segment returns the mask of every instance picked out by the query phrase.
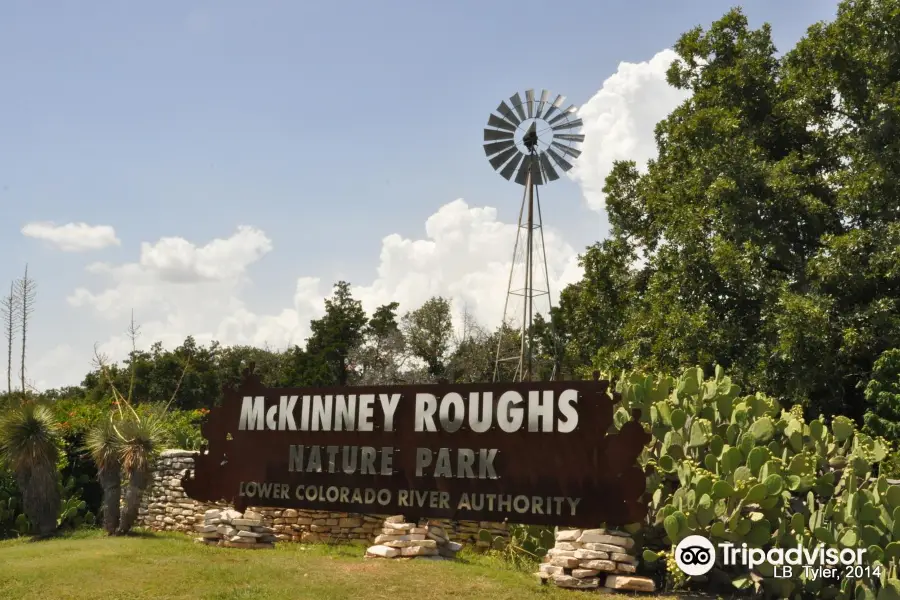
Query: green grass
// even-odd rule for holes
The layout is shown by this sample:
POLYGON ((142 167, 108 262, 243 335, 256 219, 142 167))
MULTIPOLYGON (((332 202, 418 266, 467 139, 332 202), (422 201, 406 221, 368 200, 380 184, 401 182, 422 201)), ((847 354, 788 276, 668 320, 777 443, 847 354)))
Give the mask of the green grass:
MULTIPOLYGON (((369 599, 374 600, 418 600, 431 599, 476 600, 577 600, 579 593, 542 586, 530 573, 510 568, 498 558, 469 554, 457 561, 437 562, 414 560, 363 559, 364 546, 344 546, 281 544, 274 550, 253 551, 201 546, 182 534, 148 534, 110 538, 95 531, 83 531, 62 538, 39 542, 16 540, 0 542, 0 598, 23 600, 198 600, 314 599, 321 600, 369 599)), ((591 599, 605 598, 592 593, 591 599)), ((619 594, 608 598, 624 598, 619 594)))

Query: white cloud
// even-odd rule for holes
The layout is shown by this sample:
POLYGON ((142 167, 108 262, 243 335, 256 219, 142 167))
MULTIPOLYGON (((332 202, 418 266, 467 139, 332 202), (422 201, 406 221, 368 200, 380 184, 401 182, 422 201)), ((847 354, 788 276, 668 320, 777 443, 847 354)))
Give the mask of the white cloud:
POLYGON ((584 121, 583 133, 586 135, 582 153, 570 173, 581 186, 585 198, 591 209, 605 211, 605 196, 602 191, 607 177, 615 160, 635 160, 641 170, 645 167, 646 161, 656 156, 654 129, 656 124, 690 96, 689 92, 668 86, 665 73, 672 62, 679 57, 674 51, 667 49, 658 53, 648 61, 637 63, 620 62, 617 72, 607 79, 597 93, 579 109, 579 115, 584 121))
MULTIPOLYGON (((309 321, 324 314, 324 297, 330 295, 334 274, 284 273, 284 277, 297 278, 293 296, 283 300, 284 308, 271 314, 259 314, 243 300, 243 292, 250 283, 252 266, 274 248, 271 240, 261 230, 242 226, 231 236, 201 245, 173 236, 142 244, 138 261, 124 264, 93 263, 86 270, 99 284, 79 287, 67 299, 72 306, 89 311, 109 328, 123 329, 133 309, 141 328, 141 347, 156 341, 173 348, 191 334, 202 344, 215 339, 225 344, 248 344, 281 348, 293 343, 302 344, 309 333, 309 321)), ((383 237, 378 267, 369 282, 352 290, 370 314, 378 305, 399 301, 401 313, 416 308, 433 295, 451 298, 458 316, 463 307, 488 328, 499 324, 503 310, 517 225, 498 221, 496 208, 469 205, 459 198, 438 208, 426 221, 422 238, 407 238, 395 233, 383 237)), ((603 209, 602 183, 614 159, 634 159, 642 163, 655 154, 654 125, 686 97, 686 93, 666 87, 665 71, 676 55, 667 49, 642 64, 623 63, 579 113, 585 122, 586 144, 573 173, 592 209, 603 209)), ((94 340, 76 340, 46 353, 34 365, 34 379, 49 387, 76 383, 90 364, 94 340)), ((555 304, 561 288, 580 277, 576 250, 558 230, 544 230, 551 292, 555 304)), ((109 336, 99 347, 114 360, 121 360, 131 347, 126 335, 109 336)), ((520 315, 521 300, 513 296, 509 314, 520 315)))
POLYGON ((103 225, 92 226, 82 222, 57 225, 51 222, 35 222, 26 224, 20 232, 27 237, 44 240, 67 252, 76 252, 90 250, 98 250, 115 245, 120 245, 120 241, 116 236, 114 227, 103 225))
MULTIPOLYGON (((188 334, 204 344, 214 339, 226 344, 269 345, 276 348, 303 343, 309 332, 309 321, 324 313, 324 298, 332 291, 316 277, 299 277, 290 306, 270 315, 254 313, 241 298, 241 291, 248 282, 247 268, 272 247, 264 232, 242 227, 233 236, 198 247, 183 239, 164 238, 154 244, 143 243, 139 262, 116 265, 93 263, 86 270, 106 280, 99 291, 78 288, 67 298, 72 306, 90 309, 98 317, 124 326, 133 309, 141 326, 141 339, 145 344, 160 341, 169 348, 181 343, 188 334)), ((370 313, 379 305, 397 300, 404 311, 415 309, 430 297, 439 295, 450 298, 459 314, 465 306, 480 322, 489 325, 500 323, 517 225, 498 221, 496 208, 469 206, 461 198, 443 206, 426 221, 424 239, 405 239, 395 233, 384 238, 376 277, 370 284, 353 288, 353 293, 370 313)), ((553 230, 545 232, 550 280, 554 301, 563 286, 579 277, 575 249, 553 230)), ((125 334, 112 337, 100 345, 100 351, 117 361, 130 351, 130 341, 125 334)))
POLYGON ((162 280, 176 282, 191 282, 203 280, 227 280, 241 275, 247 267, 272 249, 272 243, 262 231, 246 226, 240 226, 234 235, 226 239, 217 239, 199 248, 187 240, 177 237, 162 238, 154 244, 143 243, 141 247, 140 266, 144 269, 156 273, 162 280))

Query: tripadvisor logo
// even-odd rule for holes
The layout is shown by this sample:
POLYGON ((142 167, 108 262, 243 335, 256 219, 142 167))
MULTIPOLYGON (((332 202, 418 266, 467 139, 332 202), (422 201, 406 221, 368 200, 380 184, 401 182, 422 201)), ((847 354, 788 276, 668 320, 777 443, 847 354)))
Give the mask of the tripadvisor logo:
POLYGON ((800 546, 793 548, 773 548, 766 551, 759 548, 751 548, 744 544, 738 546, 729 542, 718 543, 717 548, 708 538, 697 535, 686 536, 675 548, 675 561, 680 570, 690 576, 699 576, 708 573, 716 563, 718 546, 722 566, 744 565, 751 570, 760 565, 766 563, 774 566, 774 577, 792 577, 802 571, 805 576, 812 579, 823 577, 828 578, 844 576, 856 578, 874 573, 873 569, 862 566, 865 549, 843 548, 828 548, 820 543, 811 549, 800 546))
POLYGON ((715 548, 710 540, 702 536, 692 535, 686 537, 680 541, 675 550, 675 560, 678 567, 686 574, 692 576, 698 576, 703 575, 710 571, 714 565, 716 556, 715 548))

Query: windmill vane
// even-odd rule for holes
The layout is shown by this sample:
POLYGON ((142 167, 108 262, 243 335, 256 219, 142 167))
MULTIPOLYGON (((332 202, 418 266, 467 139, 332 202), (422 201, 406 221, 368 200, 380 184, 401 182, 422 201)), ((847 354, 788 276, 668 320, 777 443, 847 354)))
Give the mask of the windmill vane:
POLYGON ((574 166, 570 162, 581 155, 580 147, 585 137, 579 132, 583 123, 577 116, 577 108, 574 104, 562 109, 566 97, 558 94, 551 103, 549 90, 542 90, 539 98, 535 97, 534 90, 530 89, 525 92, 525 101, 518 92, 500 104, 490 116, 484 131, 484 150, 492 167, 508 180, 512 180, 521 185, 540 185, 560 179, 557 169, 567 172, 574 166))

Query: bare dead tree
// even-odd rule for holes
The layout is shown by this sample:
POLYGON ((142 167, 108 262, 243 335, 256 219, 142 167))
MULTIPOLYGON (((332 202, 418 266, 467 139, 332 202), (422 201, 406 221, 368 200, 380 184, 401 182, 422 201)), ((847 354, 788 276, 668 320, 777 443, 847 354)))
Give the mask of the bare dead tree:
POLYGON ((137 352, 136 340, 140 332, 140 327, 135 324, 134 317, 134 312, 132 308, 129 327, 127 333, 131 341, 132 350, 130 358, 132 362, 130 373, 128 396, 129 402, 131 399, 133 394, 135 378, 135 370, 133 362, 135 359, 137 352))
POLYGON ((26 369, 26 359, 27 329, 28 319, 32 312, 36 294, 36 283, 28 276, 28 267, 26 263, 24 276, 17 281, 16 289, 17 303, 17 307, 19 310, 19 324, 21 328, 22 338, 20 374, 22 394, 24 398, 27 389, 25 373, 26 369))
POLYGON ((4 297, 0 301, 0 317, 2 317, 4 332, 7 348, 7 392, 10 399, 12 394, 12 364, 13 344, 18 317, 15 289, 15 283, 14 281, 10 283, 9 295, 4 297))

